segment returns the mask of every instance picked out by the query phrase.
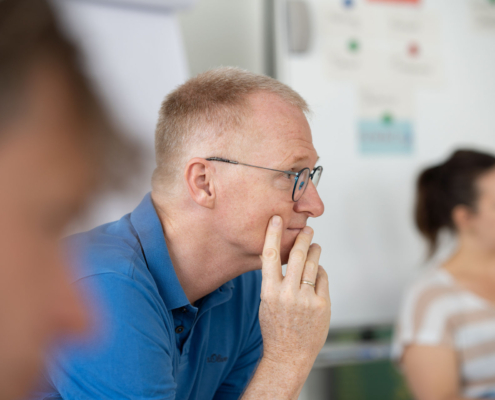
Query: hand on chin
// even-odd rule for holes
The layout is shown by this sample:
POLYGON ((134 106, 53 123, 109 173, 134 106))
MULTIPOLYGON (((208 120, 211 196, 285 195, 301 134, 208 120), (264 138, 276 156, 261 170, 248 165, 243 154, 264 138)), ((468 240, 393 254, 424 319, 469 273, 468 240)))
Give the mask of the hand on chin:
POLYGON ((290 252, 294 245, 296 239, 301 229, 287 229, 282 236, 280 252, 282 266, 283 265, 287 264, 289 258, 290 252))

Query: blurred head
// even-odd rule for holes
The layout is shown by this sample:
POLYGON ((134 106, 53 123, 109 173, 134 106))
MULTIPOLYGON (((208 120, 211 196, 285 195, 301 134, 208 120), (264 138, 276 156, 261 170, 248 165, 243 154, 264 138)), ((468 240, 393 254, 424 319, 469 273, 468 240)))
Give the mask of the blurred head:
POLYGON ((479 247, 489 251, 495 251, 495 157, 489 154, 468 150, 458 150, 447 160, 442 164, 428 168, 420 174, 417 184, 417 197, 415 217, 417 227, 428 241, 430 248, 430 256, 434 253, 438 244, 438 236, 443 229, 447 229, 461 236, 475 242, 479 247))
POLYGON ((178 204, 187 205, 198 221, 204 221, 211 234, 224 245, 236 251, 239 256, 252 259, 258 266, 268 222, 273 215, 280 215, 283 219, 285 228, 282 245, 282 260, 286 261, 298 232, 305 226, 308 218, 321 216, 324 207, 314 185, 310 182, 306 192, 298 202, 292 202, 293 177, 286 174, 244 166, 204 160, 210 157, 219 157, 263 167, 297 172, 306 167, 313 169, 319 157, 312 143, 311 131, 305 115, 308 110, 306 103, 296 92, 274 79, 233 68, 222 68, 198 75, 169 95, 163 103, 156 133, 157 168, 153 178, 154 195, 178 204))
POLYGON ((70 286, 63 252, 59 244, 59 239, 67 226, 85 206, 89 196, 110 173, 104 163, 103 153, 114 159, 112 148, 122 148, 122 144, 117 140, 79 68, 77 58, 73 48, 60 33, 50 9, 44 0, 3 0, 0 4, 0 184, 2 188, 0 198, 0 399, 18 398, 29 390, 41 365, 44 353, 52 340, 59 335, 81 331, 85 324, 85 315, 77 295, 70 286))

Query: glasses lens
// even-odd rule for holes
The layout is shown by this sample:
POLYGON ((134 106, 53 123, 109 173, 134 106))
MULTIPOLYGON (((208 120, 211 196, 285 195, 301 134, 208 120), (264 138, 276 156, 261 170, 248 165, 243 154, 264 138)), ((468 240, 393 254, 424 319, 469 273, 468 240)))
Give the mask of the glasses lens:
POLYGON ((315 187, 317 187, 320 180, 323 168, 320 166, 321 167, 317 167, 313 174, 312 181, 315 187))
POLYGON ((309 181, 310 170, 308 168, 304 168, 300 173, 296 180, 293 195, 293 201, 298 201, 304 193, 309 181))

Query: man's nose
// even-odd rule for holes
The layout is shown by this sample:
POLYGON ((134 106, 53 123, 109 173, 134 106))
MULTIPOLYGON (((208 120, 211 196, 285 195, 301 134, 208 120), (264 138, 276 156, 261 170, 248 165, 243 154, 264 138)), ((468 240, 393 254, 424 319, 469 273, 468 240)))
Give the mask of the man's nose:
POLYGON ((319 195, 315 186, 311 179, 305 192, 301 198, 295 203, 294 210, 297 212, 305 212, 309 214, 309 216, 315 218, 321 216, 324 212, 324 205, 319 195))

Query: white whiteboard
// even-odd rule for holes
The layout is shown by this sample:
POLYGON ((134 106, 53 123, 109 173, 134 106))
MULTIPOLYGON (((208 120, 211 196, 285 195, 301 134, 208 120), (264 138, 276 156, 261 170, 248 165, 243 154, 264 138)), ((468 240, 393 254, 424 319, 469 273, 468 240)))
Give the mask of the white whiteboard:
POLYGON ((393 323, 404 288, 420 270, 424 261, 425 247, 413 225, 414 181, 420 168, 445 158, 455 147, 466 146, 495 152, 495 30, 477 28, 473 20, 473 4, 484 0, 422 0, 420 6, 380 4, 363 0, 356 3, 369 7, 415 13, 422 12, 435 14, 438 18, 439 54, 442 64, 442 80, 436 88, 412 84, 413 146, 411 154, 362 154, 359 149, 357 127, 360 111, 359 104, 359 91, 362 84, 351 80, 339 81, 329 77, 325 37, 328 26, 323 26, 322 12, 329 4, 342 5, 340 0, 308 0, 312 30, 309 52, 302 54, 289 54, 287 50, 284 1, 279 1, 276 16, 278 50, 277 67, 279 78, 289 84, 309 102, 314 114, 311 123, 315 145, 325 170, 318 189, 327 209, 321 218, 309 222, 316 232, 315 239, 323 248, 321 263, 329 273, 332 304, 332 328, 393 323))

